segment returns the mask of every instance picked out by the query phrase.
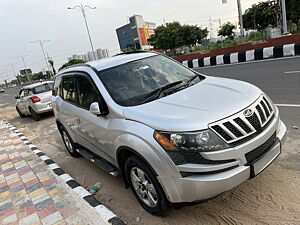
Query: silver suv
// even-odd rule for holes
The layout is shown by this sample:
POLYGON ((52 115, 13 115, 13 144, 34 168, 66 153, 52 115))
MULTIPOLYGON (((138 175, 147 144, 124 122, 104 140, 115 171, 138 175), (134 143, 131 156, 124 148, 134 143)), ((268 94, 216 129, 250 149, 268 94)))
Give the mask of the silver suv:
POLYGON ((17 100, 16 105, 16 109, 20 117, 23 118, 28 115, 31 115, 34 120, 39 121, 40 119, 40 115, 44 113, 51 112, 52 110, 51 100, 52 94, 53 85, 53 81, 49 81, 45 82, 41 82, 26 86, 20 89, 19 94, 15 97, 17 100))
POLYGON ((286 128, 279 116, 278 109, 264 92, 249 83, 228 79, 211 77, 200 74, 161 54, 145 52, 122 54, 109 58, 67 68, 59 73, 55 78, 52 102, 57 124, 66 147, 70 154, 75 157, 82 155, 114 176, 121 174, 127 187, 131 188, 143 208, 154 215, 162 215, 175 203, 203 201, 214 197, 257 175, 269 165, 280 153, 285 140, 286 128))

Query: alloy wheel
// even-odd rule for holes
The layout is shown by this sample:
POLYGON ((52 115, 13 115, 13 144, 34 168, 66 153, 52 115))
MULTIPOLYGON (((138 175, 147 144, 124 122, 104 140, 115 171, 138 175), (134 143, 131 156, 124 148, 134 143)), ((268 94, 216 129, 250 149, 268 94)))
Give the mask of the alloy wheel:
POLYGON ((67 148, 70 152, 73 152, 73 149, 72 144, 70 139, 64 130, 62 133, 63 138, 67 148))
POLYGON ((135 191, 138 196, 147 206, 152 207, 156 207, 156 206, 158 202, 158 198, 156 190, 154 186, 149 178, 146 173, 139 168, 135 167, 133 167, 132 169, 131 167, 130 175, 131 181, 135 191))

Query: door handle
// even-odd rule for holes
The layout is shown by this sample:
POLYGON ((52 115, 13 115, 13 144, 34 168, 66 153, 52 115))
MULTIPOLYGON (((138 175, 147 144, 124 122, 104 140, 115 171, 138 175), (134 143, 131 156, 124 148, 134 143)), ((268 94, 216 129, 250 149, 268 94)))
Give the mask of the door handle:
POLYGON ((78 124, 82 123, 81 122, 80 118, 77 116, 75 116, 75 119, 77 123, 78 124))

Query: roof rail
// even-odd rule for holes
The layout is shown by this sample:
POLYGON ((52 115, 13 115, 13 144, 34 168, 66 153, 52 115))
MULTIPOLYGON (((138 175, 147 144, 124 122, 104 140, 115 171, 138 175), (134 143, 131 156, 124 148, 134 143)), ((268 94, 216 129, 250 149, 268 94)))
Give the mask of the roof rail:
POLYGON ((129 51, 120 53, 113 56, 124 55, 130 54, 141 53, 149 53, 149 51, 139 50, 132 50, 134 51, 129 51))
POLYGON ((91 67, 89 64, 83 63, 79 63, 77 64, 71 65, 64 68, 58 71, 59 72, 63 71, 67 69, 80 66, 91 67))

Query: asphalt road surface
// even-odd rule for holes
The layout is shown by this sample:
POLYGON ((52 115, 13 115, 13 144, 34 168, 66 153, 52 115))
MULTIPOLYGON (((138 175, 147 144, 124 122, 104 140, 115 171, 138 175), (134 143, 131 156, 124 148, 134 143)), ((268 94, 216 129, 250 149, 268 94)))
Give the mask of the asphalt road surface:
POLYGON ((143 224, 147 225, 168 224, 226 224, 230 225, 241 224, 300 224, 300 163, 300 129, 294 129, 293 126, 300 126, 300 104, 300 71, 300 57, 288 59, 212 67, 198 69, 201 73, 209 75, 243 80, 257 85, 269 95, 276 104, 288 104, 288 106, 279 106, 280 114, 288 129, 288 137, 282 153, 276 161, 257 177, 248 181, 208 202, 182 208, 171 212, 163 218, 153 216, 145 212, 137 202, 130 190, 125 189, 121 177, 114 178, 104 172, 89 161, 84 158, 74 159, 67 153, 57 130, 53 114, 44 115, 38 123, 28 117, 21 120, 15 110, 15 101, 14 97, 19 91, 15 88, 6 90, 4 94, 0 93, 0 119, 9 120, 36 145, 73 177, 84 187, 89 188, 99 181, 104 185, 95 196, 125 221, 129 224, 143 224), (140 222, 135 221, 137 217, 141 218, 140 222))

